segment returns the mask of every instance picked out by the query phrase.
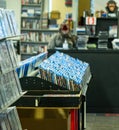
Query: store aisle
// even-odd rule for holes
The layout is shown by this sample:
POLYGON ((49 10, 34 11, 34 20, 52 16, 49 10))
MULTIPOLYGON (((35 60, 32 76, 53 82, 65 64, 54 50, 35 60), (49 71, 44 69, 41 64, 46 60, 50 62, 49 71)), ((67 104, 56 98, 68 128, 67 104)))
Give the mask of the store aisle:
POLYGON ((86 130, 119 130, 119 114, 91 114, 87 113, 87 126, 86 130))

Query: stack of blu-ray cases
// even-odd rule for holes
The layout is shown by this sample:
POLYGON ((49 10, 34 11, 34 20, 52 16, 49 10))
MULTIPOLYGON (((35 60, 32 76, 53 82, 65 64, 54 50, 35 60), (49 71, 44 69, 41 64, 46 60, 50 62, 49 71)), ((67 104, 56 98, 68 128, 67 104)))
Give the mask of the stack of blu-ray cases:
POLYGON ((33 56, 23 61, 22 61, 19 63, 19 67, 17 67, 16 71, 18 75, 19 78, 25 77, 29 75, 31 74, 29 73, 31 73, 37 68, 40 63, 44 61, 47 57, 47 52, 42 52, 44 53, 41 53, 35 56, 33 56))
POLYGON ((62 53, 58 51, 52 55, 41 63, 38 67, 39 69, 39 77, 43 79, 51 82, 57 85, 67 89, 67 90, 76 91, 82 90, 84 95, 86 92, 87 84, 89 81, 91 77, 90 67, 89 64, 78 59, 76 59, 66 54, 62 53))

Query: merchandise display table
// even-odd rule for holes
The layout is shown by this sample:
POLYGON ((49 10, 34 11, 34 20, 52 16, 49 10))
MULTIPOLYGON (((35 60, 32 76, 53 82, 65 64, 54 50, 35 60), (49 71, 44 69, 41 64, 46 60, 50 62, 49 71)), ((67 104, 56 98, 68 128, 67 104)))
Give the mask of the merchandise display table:
POLYGON ((49 130, 49 129, 53 130, 57 129, 58 130, 82 130, 87 127, 86 126, 86 98, 83 94, 82 96, 82 91, 71 91, 63 89, 61 91, 60 88, 62 88, 49 82, 44 80, 37 77, 24 77, 20 79, 20 81, 22 86, 23 87, 21 88, 26 90, 27 87, 27 93, 21 98, 15 104, 17 107, 23 128, 24 129, 33 130, 33 126, 35 130, 39 130, 40 128, 45 130, 49 130), (47 90, 43 90, 44 86, 44 85, 49 87, 46 87, 47 90), (47 122, 47 126, 46 128, 46 124, 47 122))

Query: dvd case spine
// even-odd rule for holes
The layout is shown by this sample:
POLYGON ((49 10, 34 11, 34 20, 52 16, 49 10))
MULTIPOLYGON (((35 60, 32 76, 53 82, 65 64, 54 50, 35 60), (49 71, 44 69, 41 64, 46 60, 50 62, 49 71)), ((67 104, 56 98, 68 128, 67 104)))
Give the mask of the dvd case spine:
POLYGON ((5 37, 7 37, 7 32, 5 23, 4 18, 4 16, 2 12, 3 12, 3 9, 0 9, 0 13, 2 18, 1 19, 1 23, 4 36, 5 37))
POLYGON ((19 77, 18 76, 14 74, 16 73, 15 70, 14 70, 12 71, 11 71, 8 73, 4 75, 1 75, 0 80, 0 85, 1 85, 0 89, 1 99, 0 108, 6 107, 7 106, 11 104, 11 102, 12 102, 20 96, 21 92, 22 92, 21 87, 17 80, 15 80, 19 77))
POLYGON ((21 122, 20 121, 16 107, 15 106, 13 110, 14 116, 14 118, 16 122, 18 130, 22 130, 21 122))
POLYGON ((14 34, 17 35, 19 34, 18 29, 17 23, 15 17, 15 12, 13 10, 9 10, 10 19, 12 24, 12 27, 14 31, 14 34))
POLYGON ((7 46, 5 42, 6 41, 4 41, 0 43, 0 48, 1 52, 0 50, 1 60, 1 69, 3 74, 8 72, 12 70, 13 69, 12 64, 12 60, 11 62, 10 56, 8 52, 7 46), (3 59, 3 57, 4 57, 4 58, 3 59))
POLYGON ((11 36, 10 28, 9 25, 6 14, 4 9, 2 9, 0 10, 2 15, 2 16, 5 27, 6 36, 11 36))
POLYGON ((18 67, 18 64, 16 55, 15 48, 13 46, 12 40, 7 40, 6 43, 7 47, 10 57, 13 67, 14 68, 18 67))
POLYGON ((13 71, 14 78, 17 85, 16 86, 20 95, 21 95, 22 91, 21 85, 16 71, 13 71))

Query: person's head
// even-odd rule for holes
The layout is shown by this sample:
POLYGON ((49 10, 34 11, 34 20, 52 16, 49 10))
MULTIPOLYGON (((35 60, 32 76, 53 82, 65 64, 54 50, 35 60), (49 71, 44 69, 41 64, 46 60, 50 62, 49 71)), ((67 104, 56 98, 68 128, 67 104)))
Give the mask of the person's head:
POLYGON ((60 26, 59 30, 61 34, 65 37, 66 35, 67 37, 70 32, 70 29, 68 24, 64 23, 63 22, 60 26))

